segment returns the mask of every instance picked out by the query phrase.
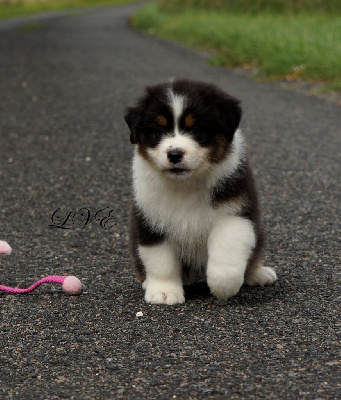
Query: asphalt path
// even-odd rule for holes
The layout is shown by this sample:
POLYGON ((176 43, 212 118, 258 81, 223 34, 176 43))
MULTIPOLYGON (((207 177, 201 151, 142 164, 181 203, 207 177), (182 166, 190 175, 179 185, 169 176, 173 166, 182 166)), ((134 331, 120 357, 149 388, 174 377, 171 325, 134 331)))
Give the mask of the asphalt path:
POLYGON ((13 248, 12 256, 0 258, 0 284, 24 287, 49 274, 77 275, 87 287, 81 296, 69 297, 54 285, 45 285, 25 297, 0 293, 1 315, 0 346, 0 399, 119 399, 173 399, 336 399, 340 392, 340 220, 340 108, 321 99, 281 89, 278 83, 256 83, 241 73, 208 66, 204 55, 132 30, 125 21, 137 6, 92 10, 3 23, 0 32, 0 239, 7 240, 13 248), (188 77, 216 83, 241 100, 244 108, 243 126, 248 142, 251 161, 257 178, 268 240, 265 264, 276 268, 279 279, 274 286, 266 288, 243 288, 238 295, 227 301, 216 301, 203 284, 186 288, 186 304, 171 307, 145 304, 141 287, 135 280, 127 250, 127 222, 130 193, 130 162, 133 150, 122 114, 146 85, 166 80, 171 77, 188 77), (86 224, 82 218, 106 207, 112 211, 106 225, 95 220, 86 224), (64 216, 81 209, 74 218, 69 218, 62 229, 48 225, 62 225, 64 216))

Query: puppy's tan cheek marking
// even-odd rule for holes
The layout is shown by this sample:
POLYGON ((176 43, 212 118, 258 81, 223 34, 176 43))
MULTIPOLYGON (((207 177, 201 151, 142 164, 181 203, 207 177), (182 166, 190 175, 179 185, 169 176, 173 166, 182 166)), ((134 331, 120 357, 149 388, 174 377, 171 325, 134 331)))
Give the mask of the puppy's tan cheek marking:
POLYGON ((158 165, 160 161, 160 156, 158 146, 157 147, 152 149, 147 146, 139 146, 138 151, 141 156, 147 161, 155 166, 157 166, 159 169, 158 165))
POLYGON ((148 155, 146 151, 146 148, 143 146, 139 145, 138 149, 138 153, 145 159, 149 161, 149 159, 148 155))
POLYGON ((147 152, 147 148, 148 148, 145 143, 144 140, 143 136, 142 136, 138 145, 138 152, 145 160, 150 161, 150 158, 147 152))
POLYGON ((192 127, 195 124, 196 120, 192 114, 188 114, 185 118, 185 126, 188 128, 192 127))
POLYGON ((163 115, 159 114, 158 113, 157 118, 156 120, 158 124, 162 127, 166 127, 167 125, 167 120, 163 115))
POLYGON ((226 156, 228 151, 228 145, 225 138, 221 135, 218 135, 216 141, 210 148, 209 156, 209 160, 214 163, 218 163, 222 161, 226 156))

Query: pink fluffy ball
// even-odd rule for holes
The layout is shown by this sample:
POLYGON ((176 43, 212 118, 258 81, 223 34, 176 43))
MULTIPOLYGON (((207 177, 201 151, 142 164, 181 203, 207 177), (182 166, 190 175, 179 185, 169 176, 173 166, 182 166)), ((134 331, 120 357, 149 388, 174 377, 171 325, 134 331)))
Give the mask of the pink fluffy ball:
POLYGON ((80 280, 77 277, 73 276, 67 276, 64 281, 62 288, 64 292, 70 295, 76 295, 81 293, 82 289, 82 284, 80 280))
POLYGON ((7 255, 11 254, 12 250, 11 246, 5 241, 0 240, 0 254, 4 254, 7 255))

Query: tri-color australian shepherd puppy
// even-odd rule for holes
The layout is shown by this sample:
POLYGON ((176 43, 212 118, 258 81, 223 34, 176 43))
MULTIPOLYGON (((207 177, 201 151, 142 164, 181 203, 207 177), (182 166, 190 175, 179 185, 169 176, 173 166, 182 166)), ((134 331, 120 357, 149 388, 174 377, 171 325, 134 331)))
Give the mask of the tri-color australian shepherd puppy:
POLYGON ((133 160, 133 197, 130 232, 130 247, 137 274, 145 291, 145 300, 150 303, 175 304, 185 302, 183 285, 205 280, 213 294, 219 299, 226 299, 236 294, 243 284, 264 286, 271 284, 277 279, 274 270, 261 264, 263 239, 257 195, 252 174, 247 159, 243 134, 239 128, 242 112, 238 101, 214 85, 190 80, 174 80, 169 82, 148 87, 145 93, 133 107, 128 108, 125 117, 131 133, 130 141, 136 145, 133 160))

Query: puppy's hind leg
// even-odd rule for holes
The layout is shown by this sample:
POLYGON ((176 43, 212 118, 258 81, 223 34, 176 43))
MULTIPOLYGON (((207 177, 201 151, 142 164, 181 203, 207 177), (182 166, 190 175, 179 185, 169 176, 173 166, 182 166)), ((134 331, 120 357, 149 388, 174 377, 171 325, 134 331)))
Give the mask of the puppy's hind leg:
POLYGON ((245 276, 245 283, 250 286, 267 286, 273 284, 277 279, 277 277, 276 273, 273 268, 264 266, 260 265, 262 264, 257 264, 255 268, 253 268, 248 271, 247 272, 245 276))
POLYGON ((145 290, 145 298, 146 302, 154 304, 164 304, 171 305, 185 302, 181 273, 181 265, 170 243, 166 241, 160 244, 151 246, 139 246, 139 255, 144 265, 146 273, 146 278, 143 283, 143 287, 145 290))

